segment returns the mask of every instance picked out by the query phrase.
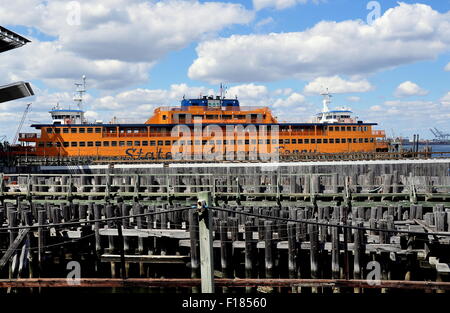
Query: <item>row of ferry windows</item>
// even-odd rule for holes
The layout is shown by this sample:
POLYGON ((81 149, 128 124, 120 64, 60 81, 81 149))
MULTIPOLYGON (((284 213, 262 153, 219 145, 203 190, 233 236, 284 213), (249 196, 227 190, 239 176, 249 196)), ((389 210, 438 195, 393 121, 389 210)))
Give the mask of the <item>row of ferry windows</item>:
POLYGON ((231 141, 223 140, 193 140, 195 141, 187 140, 173 141, 169 140, 165 141, 105 141, 100 141, 92 142, 94 141, 84 142, 64 142, 62 145, 59 141, 55 143, 51 142, 43 143, 44 142, 39 143, 38 147, 62 147, 98 147, 137 146, 167 146, 179 144, 182 145, 200 145, 200 141, 203 146, 207 144, 214 145, 226 145, 228 144, 233 145, 237 143, 238 145, 247 144, 263 144, 264 142, 267 144, 312 144, 357 143, 374 143, 374 138, 338 138, 322 139, 280 139, 278 140, 274 139, 258 140, 254 139, 250 140, 229 140, 231 141))
MULTIPOLYGON (((50 133, 55 133, 57 134, 62 132, 63 133, 101 133, 103 129, 96 127, 98 128, 92 128, 87 128, 47 128, 47 133, 52 134, 50 133)), ((330 126, 328 127, 329 131, 367 131, 369 127, 365 126, 363 127, 347 126, 330 126)), ((127 129, 126 133, 130 133, 133 132, 131 129, 127 129)), ((113 129, 108 130, 108 132, 114 132, 116 131, 113 127, 113 129)), ((135 129, 134 132, 137 132, 140 130, 135 129)), ((122 129, 119 131, 124 132, 126 131, 122 129)))

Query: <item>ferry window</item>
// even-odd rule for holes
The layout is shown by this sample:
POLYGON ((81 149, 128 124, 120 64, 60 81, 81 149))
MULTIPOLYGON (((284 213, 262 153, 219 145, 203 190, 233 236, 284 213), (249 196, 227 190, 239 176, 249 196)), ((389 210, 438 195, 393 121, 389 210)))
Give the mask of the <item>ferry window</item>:
POLYGON ((53 132, 52 128, 47 128, 47 133, 53 133, 53 132))
POLYGON ((38 145, 38 147, 44 147, 44 143, 43 142, 39 142, 38 145))
POLYGON ((358 139, 359 143, 362 143, 364 141, 362 140, 364 139, 360 138, 358 139))
POLYGON ((117 141, 111 141, 111 145, 112 147, 116 147, 117 145, 117 141))
POLYGON ((64 142, 63 145, 65 147, 69 147, 69 142, 64 142))
POLYGON ((340 139, 338 138, 336 138, 335 141, 335 143, 340 143, 340 139))
POLYGON ((335 131, 339 131, 340 130, 339 127, 335 127, 335 131))
POLYGON ((56 142, 56 147, 61 147, 61 143, 60 142, 56 142))
POLYGON ((101 128, 95 128, 95 133, 101 133, 101 128))
MULTIPOLYGON (((222 140, 216 140, 216 144, 218 145, 222 145, 222 140)), ((246 141, 247 141, 247 140, 246 139, 246 141)))
POLYGON ((272 144, 276 144, 277 142, 277 140, 276 139, 272 139, 272 144))
POLYGON ((328 143, 328 139, 323 139, 323 143, 326 144, 328 143))
POLYGON ((284 139, 284 144, 290 144, 290 139, 284 139))
POLYGON ((125 146, 125 142, 123 141, 119 141, 119 146, 125 146))
POLYGON ((87 133, 93 133, 93 128, 87 128, 87 133))
POLYGON ((76 142, 71 142, 71 147, 77 147, 78 145, 78 143, 76 142))
POLYGON ((357 143, 357 139, 355 138, 353 138, 353 143, 357 143))
POLYGON ((186 145, 192 145, 192 140, 187 140, 186 143, 186 145))
MULTIPOLYGON (((156 144, 156 142, 154 141, 150 141, 150 146, 155 146, 156 144)), ((184 144, 184 141, 182 141, 182 144, 184 144)))
POLYGON ((279 139, 279 144, 283 144, 283 139, 279 139))
POLYGON ((292 144, 296 144, 297 142, 297 140, 296 139, 292 139, 292 144))
POLYGON ((237 141, 238 145, 242 145, 243 144, 243 140, 239 140, 237 141))
POLYGON ((373 143, 374 142, 374 138, 370 138, 370 142, 373 143))
POLYGON ((257 144, 256 139, 252 139, 251 142, 251 144, 256 144, 256 142, 257 144))
MULTIPOLYGON (((202 140, 202 145, 206 145, 207 144, 207 140, 202 140)), ((170 146, 170 142, 169 140, 169 144, 170 146)))
POLYGON ((341 129, 341 131, 345 131, 345 126, 342 126, 341 129))
POLYGON ((157 145, 158 143, 158 146, 162 146, 163 145, 163 141, 158 141, 157 145))
POLYGON ((344 138, 342 138, 341 142, 344 143, 346 143, 346 139, 344 138))
POLYGON ((133 142, 131 141, 127 141, 127 146, 132 146, 133 144, 133 142))
POLYGON ((320 144, 322 143, 322 139, 317 139, 317 143, 320 144))
POLYGON ((136 146, 140 146, 140 141, 135 141, 134 144, 136 146))
POLYGON ((104 147, 109 147, 109 141, 104 141, 103 144, 104 147))
POLYGON ((171 141, 169 140, 164 142, 166 143, 165 144, 166 146, 170 146, 171 145, 171 141))
POLYGON ((249 140, 247 138, 245 141, 246 146, 247 145, 249 144, 249 140))
POLYGON ((316 140, 315 139, 311 139, 311 143, 314 144, 316 143, 316 140))
MULTIPOLYGON (((200 140, 195 140, 194 143, 196 145, 200 145, 200 140)), ((162 141, 161 144, 162 146, 162 141)))
POLYGON ((329 141, 330 144, 334 144, 334 139, 332 138, 330 138, 329 141))
POLYGON ((69 129, 67 128, 63 128, 63 133, 69 133, 69 129))
POLYGON ((79 128, 79 133, 85 133, 85 128, 79 128))
POLYGON ((142 141, 142 146, 148 146, 148 141, 142 141))
POLYGON ((271 144, 270 143, 270 139, 267 139, 266 142, 267 145, 271 144))
POLYGON ((303 143, 303 139, 298 139, 298 144, 302 144, 303 143))
POLYGON ((48 147, 52 147, 52 142, 47 142, 46 145, 48 147))
POLYGON ((79 146, 81 147, 85 147, 86 145, 86 143, 84 142, 79 142, 79 146))
POLYGON ((96 141, 95 144, 96 147, 101 147, 101 141, 96 141))
POLYGON ((92 142, 87 142, 87 146, 89 147, 93 147, 94 145, 94 143, 92 142))
POLYGON ((234 145, 235 144, 235 140, 229 140, 228 143, 230 145, 234 145))
POLYGON ((263 144, 263 140, 262 139, 258 139, 258 144, 263 144))
POLYGON ((358 127, 358 131, 362 131, 362 127, 358 127))
POLYGON ((162 115, 162 119, 165 120, 167 119, 167 116, 166 115, 162 115))
POLYGON ((353 127, 353 131, 356 131, 356 127, 353 127))
POLYGON ((350 139, 349 137, 347 140, 348 143, 351 143, 352 141, 351 137, 350 139))
POLYGON ((351 131, 351 127, 349 125, 347 128, 347 131, 351 131))
POLYGON ((334 129, 334 127, 330 126, 329 129, 329 131, 333 131, 334 129))
POLYGON ((367 126, 364 126, 364 131, 367 131, 367 126))
POLYGON ((77 133, 77 128, 71 128, 71 133, 77 133))
POLYGON ((368 143, 368 138, 364 138, 364 142, 367 143, 368 143))
POLYGON ((309 139, 304 139, 304 143, 307 144, 309 144, 309 139))
POLYGON ((61 133, 61 129, 59 128, 55 128, 55 133, 59 133, 57 134, 61 133))

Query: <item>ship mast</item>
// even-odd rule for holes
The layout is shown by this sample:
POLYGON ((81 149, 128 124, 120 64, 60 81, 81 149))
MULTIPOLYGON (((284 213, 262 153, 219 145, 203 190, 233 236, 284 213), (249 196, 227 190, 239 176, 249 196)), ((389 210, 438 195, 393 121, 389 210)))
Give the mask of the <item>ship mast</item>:
POLYGON ((322 112, 329 112, 329 104, 331 103, 331 99, 332 95, 329 92, 327 87, 326 92, 321 93, 322 96, 324 97, 323 102, 323 107, 322 112))
POLYGON ((82 108, 83 96, 86 91, 86 77, 84 74, 82 77, 82 83, 75 83, 76 89, 75 95, 73 99, 74 101, 77 105, 79 110, 83 109, 82 108))

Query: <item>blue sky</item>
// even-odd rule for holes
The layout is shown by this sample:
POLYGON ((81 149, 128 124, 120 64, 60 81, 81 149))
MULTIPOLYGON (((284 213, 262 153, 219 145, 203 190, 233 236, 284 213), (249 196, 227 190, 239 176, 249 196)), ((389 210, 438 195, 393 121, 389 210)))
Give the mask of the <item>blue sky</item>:
POLYGON ((191 96, 217 91, 219 82, 224 82, 229 88, 229 96, 238 95, 242 105, 269 105, 280 120, 303 121, 321 109, 320 89, 327 88, 334 94, 333 106, 350 106, 361 119, 375 122, 390 135, 411 137, 416 132, 423 138, 433 138, 428 128, 435 127, 449 131, 450 105, 450 12, 450 0, 424 1, 378 1, 381 16, 369 26, 367 17, 374 9, 367 10, 368 0, 282 0, 214 1, 171 0, 163 1, 127 0, 101 0, 74 2, 59 0, 47 2, 37 0, 20 0, 0 6, 2 25, 31 39, 33 43, 1 55, 0 84, 21 80, 31 81, 37 96, 0 105, 0 134, 11 137, 26 102, 33 102, 33 109, 25 123, 32 121, 48 122, 48 111, 57 101, 66 106, 72 102, 73 83, 86 73, 89 91, 84 106, 90 118, 107 121, 114 116, 124 120, 144 121, 157 106, 176 105, 184 94, 191 96))

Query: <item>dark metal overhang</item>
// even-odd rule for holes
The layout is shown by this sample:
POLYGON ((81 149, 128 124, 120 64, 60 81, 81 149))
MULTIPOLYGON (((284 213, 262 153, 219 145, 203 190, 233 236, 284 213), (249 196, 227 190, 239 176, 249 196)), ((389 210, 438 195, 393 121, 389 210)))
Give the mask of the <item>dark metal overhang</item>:
POLYGON ((18 99, 34 95, 34 93, 32 89, 30 84, 27 82, 17 82, 11 84, 0 86, 0 103, 18 99))
POLYGON ((17 34, 1 26, 0 27, 0 53, 3 52, 20 47, 31 41, 24 37, 17 34))

